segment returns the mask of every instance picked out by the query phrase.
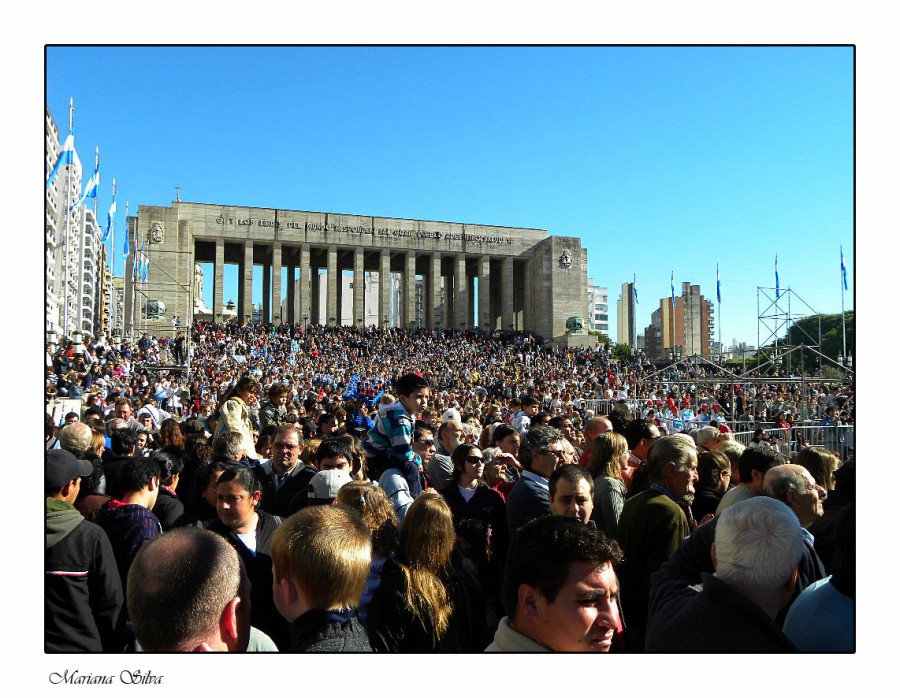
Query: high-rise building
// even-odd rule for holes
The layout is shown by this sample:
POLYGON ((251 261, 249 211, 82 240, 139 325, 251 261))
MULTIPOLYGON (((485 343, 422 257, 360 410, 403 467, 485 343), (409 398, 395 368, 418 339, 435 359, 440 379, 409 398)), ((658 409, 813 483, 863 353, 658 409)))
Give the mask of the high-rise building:
POLYGON ((603 334, 609 336, 608 305, 608 288, 594 285, 592 279, 588 279, 588 285, 587 289, 588 299, 588 316, 585 329, 602 333, 603 334))
POLYGON ((714 312, 712 303, 701 295, 699 285, 692 285, 688 282, 682 282, 682 296, 677 298, 674 308, 671 297, 660 299, 660 308, 651 314, 651 323, 645 330, 647 355, 652 359, 668 359, 698 355, 706 359, 711 359, 711 345, 714 334, 714 312))
MULTIPOLYGON (((106 329, 104 322, 105 251, 99 241, 100 229, 95 211, 83 203, 77 205, 82 189, 82 165, 76 149, 72 163, 60 167, 45 194, 45 328, 67 337, 76 330, 95 335, 106 329)), ((45 109, 45 168, 48 176, 58 159, 62 146, 58 127, 48 109, 45 109)))
MULTIPOLYGON (((45 292, 46 328, 64 335, 81 328, 77 321, 78 278, 77 269, 80 213, 77 209, 70 212, 70 207, 80 196, 82 167, 76 151, 72 164, 64 165, 58 170, 51 185, 45 191, 45 292)), ((45 171, 48 176, 58 159, 62 146, 58 127, 49 111, 45 109, 45 171)))
POLYGON ((634 294, 634 283, 630 282, 622 283, 620 296, 617 302, 617 333, 616 342, 620 344, 626 344, 632 347, 636 347, 636 324, 634 294))

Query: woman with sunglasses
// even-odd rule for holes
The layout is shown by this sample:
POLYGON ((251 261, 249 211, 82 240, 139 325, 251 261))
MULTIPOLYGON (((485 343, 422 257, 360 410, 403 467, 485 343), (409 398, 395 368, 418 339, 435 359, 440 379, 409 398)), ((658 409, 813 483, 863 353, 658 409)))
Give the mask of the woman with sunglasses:
POLYGON ((501 495, 486 484, 483 479, 485 460, 481 450, 475 443, 463 443, 452 452, 451 459, 454 468, 450 484, 440 492, 449 505, 457 531, 461 520, 472 518, 479 519, 491 528, 491 536, 495 546, 502 540, 508 540, 506 520, 505 504, 501 495))
POLYGON ((449 485, 440 492, 450 508, 455 529, 460 539, 462 551, 474 561, 479 569, 479 576, 489 599, 499 592, 499 585, 509 543, 509 537, 506 516, 506 506, 502 496, 483 481, 485 462, 482 452, 476 444, 465 443, 458 446, 451 455, 454 471, 449 485), (461 530, 461 522, 471 519, 482 522, 485 526, 489 550, 483 556, 480 551, 470 550, 466 547, 472 543, 461 530), (486 558, 488 566, 481 564, 486 558))

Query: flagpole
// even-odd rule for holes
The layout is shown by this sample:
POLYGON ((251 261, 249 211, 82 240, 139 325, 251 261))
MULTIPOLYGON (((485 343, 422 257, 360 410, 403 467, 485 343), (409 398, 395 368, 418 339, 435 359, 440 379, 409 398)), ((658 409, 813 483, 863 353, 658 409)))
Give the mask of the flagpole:
POLYGON ((844 280, 845 266, 841 247, 841 280, 842 324, 842 333, 843 355, 846 361, 847 354, 846 339, 845 301, 844 280))
MULTIPOLYGON (((136 297, 135 292, 135 281, 134 274, 132 269, 131 281, 130 285, 131 293, 130 316, 130 324, 132 335, 134 337, 134 305, 136 297)), ((125 233, 130 242, 130 225, 126 220, 126 229, 125 233)), ((125 265, 123 269, 123 276, 127 275, 127 255, 124 261, 125 265)), ((130 254, 134 257, 136 250, 132 249, 130 243, 129 245, 130 254)))
MULTIPOLYGON (((96 195, 99 191, 95 191, 93 206, 94 220, 97 230, 97 240, 92 239, 92 243, 96 243, 95 256, 94 314, 94 329, 95 335, 98 335, 101 327, 102 305, 101 272, 102 256, 101 251, 102 243, 99 243, 100 234, 99 223, 97 216, 98 196, 96 195)), ((95 164, 94 177, 98 177, 99 167, 99 146, 95 146, 95 164)))
MULTIPOLYGON (((110 244, 109 248, 110 252, 109 304, 110 322, 111 328, 119 330, 119 337, 123 337, 123 327, 120 327, 117 310, 114 280, 115 272, 115 231, 114 220, 110 226, 110 244)), ((126 221, 127 219, 127 201, 126 203, 126 221)), ((115 177, 113 181, 115 189, 115 177)), ((125 289, 123 283, 123 295, 125 289)))
POLYGON ((717 261, 717 280, 716 284, 717 298, 717 314, 719 342, 720 348, 719 347, 720 362, 724 352, 721 340, 721 326, 722 322, 721 311, 721 297, 720 288, 719 269, 719 265, 717 261))
MULTIPOLYGON (((70 247, 70 214, 69 210, 70 202, 70 184, 71 172, 74 162, 74 156, 73 161, 67 165, 66 179, 65 214, 65 250, 64 254, 65 260, 65 267, 63 297, 64 306, 63 329, 63 335, 68 337, 69 333, 69 284, 70 276, 69 269, 70 247)), ((68 133, 73 133, 74 99, 70 96, 68 127, 68 133)))

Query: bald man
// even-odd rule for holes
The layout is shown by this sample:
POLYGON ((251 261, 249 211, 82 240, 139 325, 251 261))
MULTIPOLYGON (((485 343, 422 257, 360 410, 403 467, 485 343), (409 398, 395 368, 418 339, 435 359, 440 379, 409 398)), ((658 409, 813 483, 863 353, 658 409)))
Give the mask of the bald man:
POLYGON ((596 416, 589 419, 586 424, 584 429, 585 441, 585 448, 578 462, 583 467, 587 468, 590 458, 592 444, 598 435, 614 430, 612 423, 606 416, 596 416))
POLYGON ((62 428, 59 433, 59 444, 60 448, 70 452, 79 457, 91 446, 92 440, 92 430, 88 425, 78 421, 67 425, 62 428))
MULTIPOLYGON (((823 502, 827 495, 826 490, 815 482, 809 471, 802 465, 788 463, 770 468, 764 475, 763 488, 766 495, 783 502, 794 512, 804 529, 808 529, 811 524, 818 518, 823 515, 823 502)), ((808 539, 811 543, 812 536, 807 532, 808 539)))
POLYGON ((246 650, 250 639, 250 582, 235 550, 224 538, 206 530, 187 527, 169 532, 145 544, 136 557, 129 572, 127 604, 135 636, 142 650, 156 652, 180 652, 207 651, 242 652, 246 650))

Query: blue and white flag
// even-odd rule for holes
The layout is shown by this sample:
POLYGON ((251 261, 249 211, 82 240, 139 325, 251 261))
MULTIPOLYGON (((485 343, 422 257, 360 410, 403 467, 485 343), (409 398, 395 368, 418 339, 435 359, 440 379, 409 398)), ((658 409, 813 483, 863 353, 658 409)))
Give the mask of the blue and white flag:
MULTIPOLYGON (((114 196, 107 215, 107 222, 105 231, 101 241, 105 242, 108 238, 114 222, 116 210, 116 203, 115 196, 114 196)), ((124 255, 127 256, 128 252, 128 237, 126 234, 125 248, 124 255)))
POLYGON ((139 276, 138 271, 139 262, 137 253, 131 256, 133 257, 132 268, 132 277, 133 281, 137 281, 139 276))
POLYGON ((146 283, 148 278, 150 265, 150 260, 148 256, 144 256, 144 265, 142 275, 142 281, 146 283))
POLYGON ((719 266, 717 262, 717 299, 718 303, 721 303, 721 283, 719 273, 719 266))
POLYGON ((847 272, 846 268, 841 244, 840 251, 840 255, 841 259, 840 260, 841 268, 843 283, 844 290, 848 290, 847 276, 847 272))
POLYGON ((99 170, 96 170, 89 180, 79 200, 71 206, 69 210, 71 211, 84 202, 86 199, 91 198, 96 199, 98 194, 100 179, 100 175, 99 170))
POLYGON ((636 278, 633 283, 633 292, 634 300, 635 304, 639 304, 638 295, 636 284, 636 278))
POLYGON ((70 132, 66 138, 57 160, 51 171, 46 184, 45 190, 48 190, 52 184, 60 168, 65 165, 72 165, 74 161, 74 154, 75 150, 74 143, 74 134, 70 132))
POLYGON ((677 307, 677 303, 675 295, 674 282, 674 272, 673 270, 670 278, 671 292, 671 296, 673 304, 673 309, 677 307))
POLYGON ((776 299, 780 298, 780 287, 778 270, 777 263, 777 254, 775 257, 775 287, 776 299))

